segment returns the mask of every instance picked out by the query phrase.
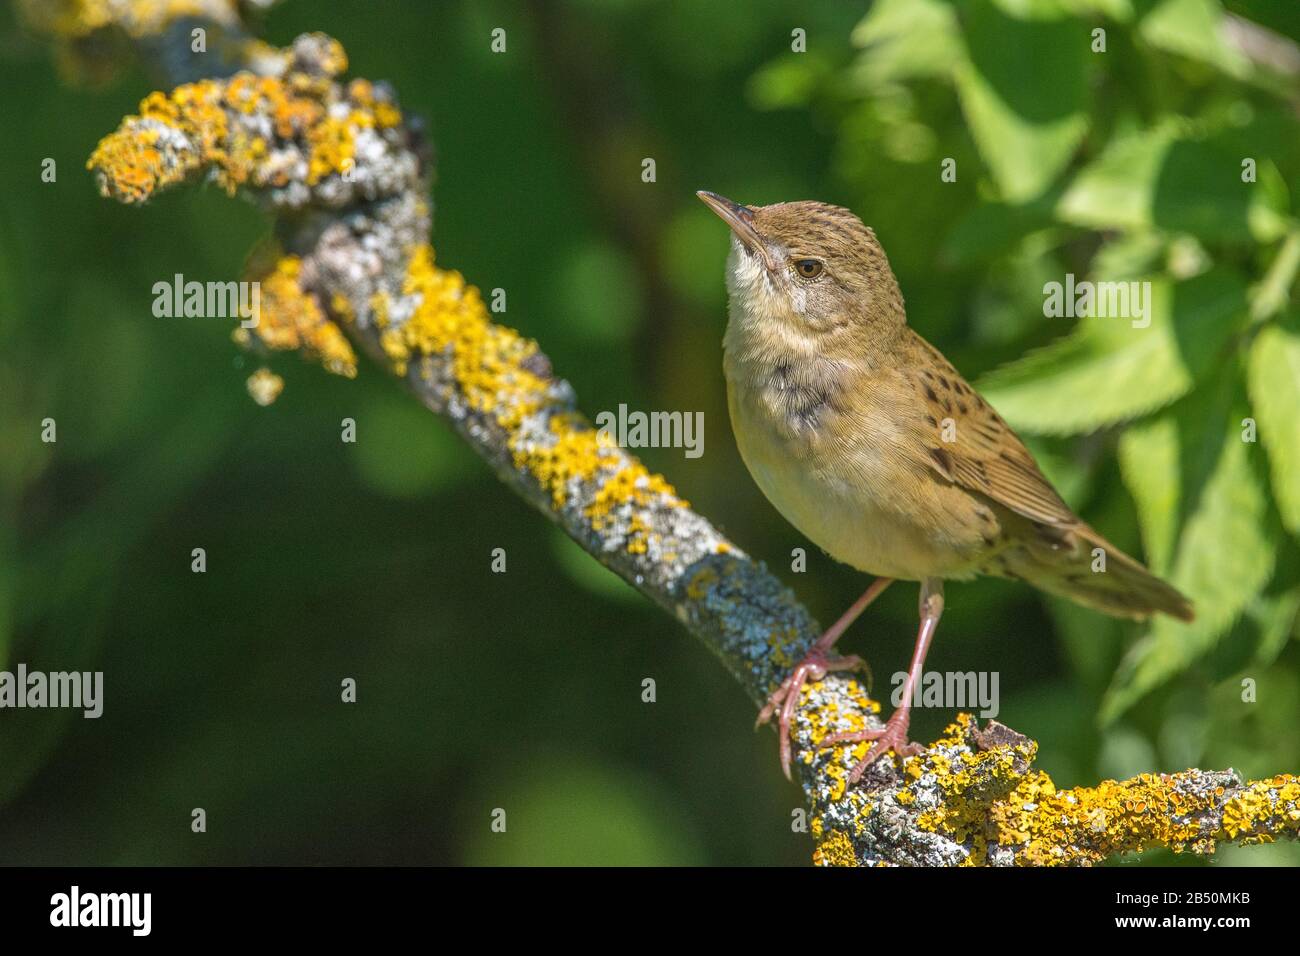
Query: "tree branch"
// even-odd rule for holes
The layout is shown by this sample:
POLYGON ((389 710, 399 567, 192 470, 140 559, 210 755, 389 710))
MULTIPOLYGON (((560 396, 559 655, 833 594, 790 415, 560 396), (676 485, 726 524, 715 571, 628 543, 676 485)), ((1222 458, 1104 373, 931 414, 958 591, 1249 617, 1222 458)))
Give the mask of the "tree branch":
MULTIPOLYGON (((152 95, 98 146, 88 164, 105 196, 137 204, 169 186, 204 178, 262 204, 275 218, 277 242, 254 256, 248 277, 261 282, 262 305, 256 328, 236 330, 236 339, 254 351, 295 350, 340 375, 356 375, 355 346, 400 379, 430 410, 443 417, 506 483, 598 559, 681 622, 718 656, 758 705, 814 642, 820 629, 792 593, 679 498, 669 483, 591 427, 537 345, 492 321, 477 289, 434 263, 428 193, 432 165, 418 125, 403 117, 390 88, 363 80, 339 81, 347 61, 340 44, 321 34, 304 35, 281 52, 245 35, 234 2, 207 0, 170 4, 66 0, 57 18, 41 0, 26 0, 30 21, 58 35, 74 72, 88 50, 102 50, 106 32, 126 38, 177 87, 152 95), (220 35, 219 53, 190 53, 196 27, 220 35)), ((829 865, 927 864, 1010 865, 1087 864, 1154 845, 1208 854, 1219 841, 1262 842, 1300 832, 1300 782, 1291 774, 1246 784, 1232 771, 1188 771, 1060 792, 1033 764, 1036 743, 994 722, 981 729, 965 714, 919 757, 875 764, 858 788, 846 794, 843 782, 867 745, 816 748, 826 735, 880 726, 878 706, 850 676, 831 675, 807 688, 795 724, 796 767, 809 804, 816 862, 829 865)), ((279 389, 272 374, 261 369, 249 386, 265 402, 279 389)))

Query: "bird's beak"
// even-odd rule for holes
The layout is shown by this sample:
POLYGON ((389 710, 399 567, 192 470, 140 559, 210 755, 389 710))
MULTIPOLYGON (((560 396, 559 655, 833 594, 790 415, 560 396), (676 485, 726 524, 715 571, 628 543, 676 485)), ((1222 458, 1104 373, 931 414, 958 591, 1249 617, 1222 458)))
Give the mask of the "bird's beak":
POLYGON ((754 213, 752 209, 712 192, 701 190, 696 195, 728 224, 739 241, 752 253, 760 257, 769 271, 774 268, 766 243, 753 225, 754 213))

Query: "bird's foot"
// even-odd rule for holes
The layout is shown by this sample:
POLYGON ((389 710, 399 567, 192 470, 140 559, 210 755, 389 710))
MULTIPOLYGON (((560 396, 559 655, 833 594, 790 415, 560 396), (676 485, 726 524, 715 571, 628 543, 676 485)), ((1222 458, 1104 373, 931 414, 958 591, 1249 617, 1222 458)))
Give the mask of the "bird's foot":
POLYGON ((910 721, 910 709, 902 706, 893 713, 883 728, 830 735, 822 739, 819 746, 823 748, 871 740, 872 745, 865 756, 856 766, 847 779, 846 788, 854 786, 870 766, 886 752, 891 751, 901 757, 915 756, 925 750, 921 745, 910 741, 907 733, 910 721))
POLYGON ((842 656, 836 655, 815 645, 781 685, 772 693, 756 720, 755 729, 770 721, 774 715, 778 715, 777 728, 780 741, 780 757, 782 769, 787 779, 791 778, 792 745, 791 740, 791 724, 805 682, 822 680, 829 672, 867 668, 865 662, 856 655, 842 656))

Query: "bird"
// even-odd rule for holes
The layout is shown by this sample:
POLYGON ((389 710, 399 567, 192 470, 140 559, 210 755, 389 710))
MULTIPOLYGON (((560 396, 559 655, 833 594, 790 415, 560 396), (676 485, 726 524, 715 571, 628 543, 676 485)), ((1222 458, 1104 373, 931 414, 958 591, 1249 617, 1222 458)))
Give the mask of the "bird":
POLYGON ((731 228, 727 267, 728 317, 723 346, 728 408, 737 448, 756 485, 787 521, 832 558, 875 577, 866 590, 814 644, 762 707, 756 727, 776 717, 782 770, 790 777, 791 725, 805 682, 864 666, 860 657, 835 653, 836 641, 893 581, 919 582, 919 627, 900 702, 882 728, 829 736, 820 747, 871 741, 867 753, 847 777, 850 787, 886 752, 912 757, 923 749, 909 740, 910 705, 944 607, 944 583, 987 575, 1018 580, 1109 615, 1141 621, 1159 612, 1189 622, 1193 605, 1184 595, 1109 542, 1075 514, 1051 485, 1015 432, 939 351, 908 325, 901 289, 876 233, 849 209, 812 200, 750 207, 702 189, 697 196, 731 228))

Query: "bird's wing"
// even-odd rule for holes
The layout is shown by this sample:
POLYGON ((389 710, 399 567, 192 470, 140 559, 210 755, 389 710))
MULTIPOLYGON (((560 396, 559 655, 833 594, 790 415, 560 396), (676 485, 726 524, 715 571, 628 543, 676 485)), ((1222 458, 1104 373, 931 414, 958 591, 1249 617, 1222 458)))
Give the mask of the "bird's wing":
POLYGON ((1058 527, 1069 527, 1081 523, 1040 471, 1032 456, 1005 421, 964 379, 937 349, 917 335, 921 359, 906 370, 925 408, 923 427, 933 428, 935 440, 926 445, 930 465, 946 479, 978 493, 1034 521, 1058 527))

